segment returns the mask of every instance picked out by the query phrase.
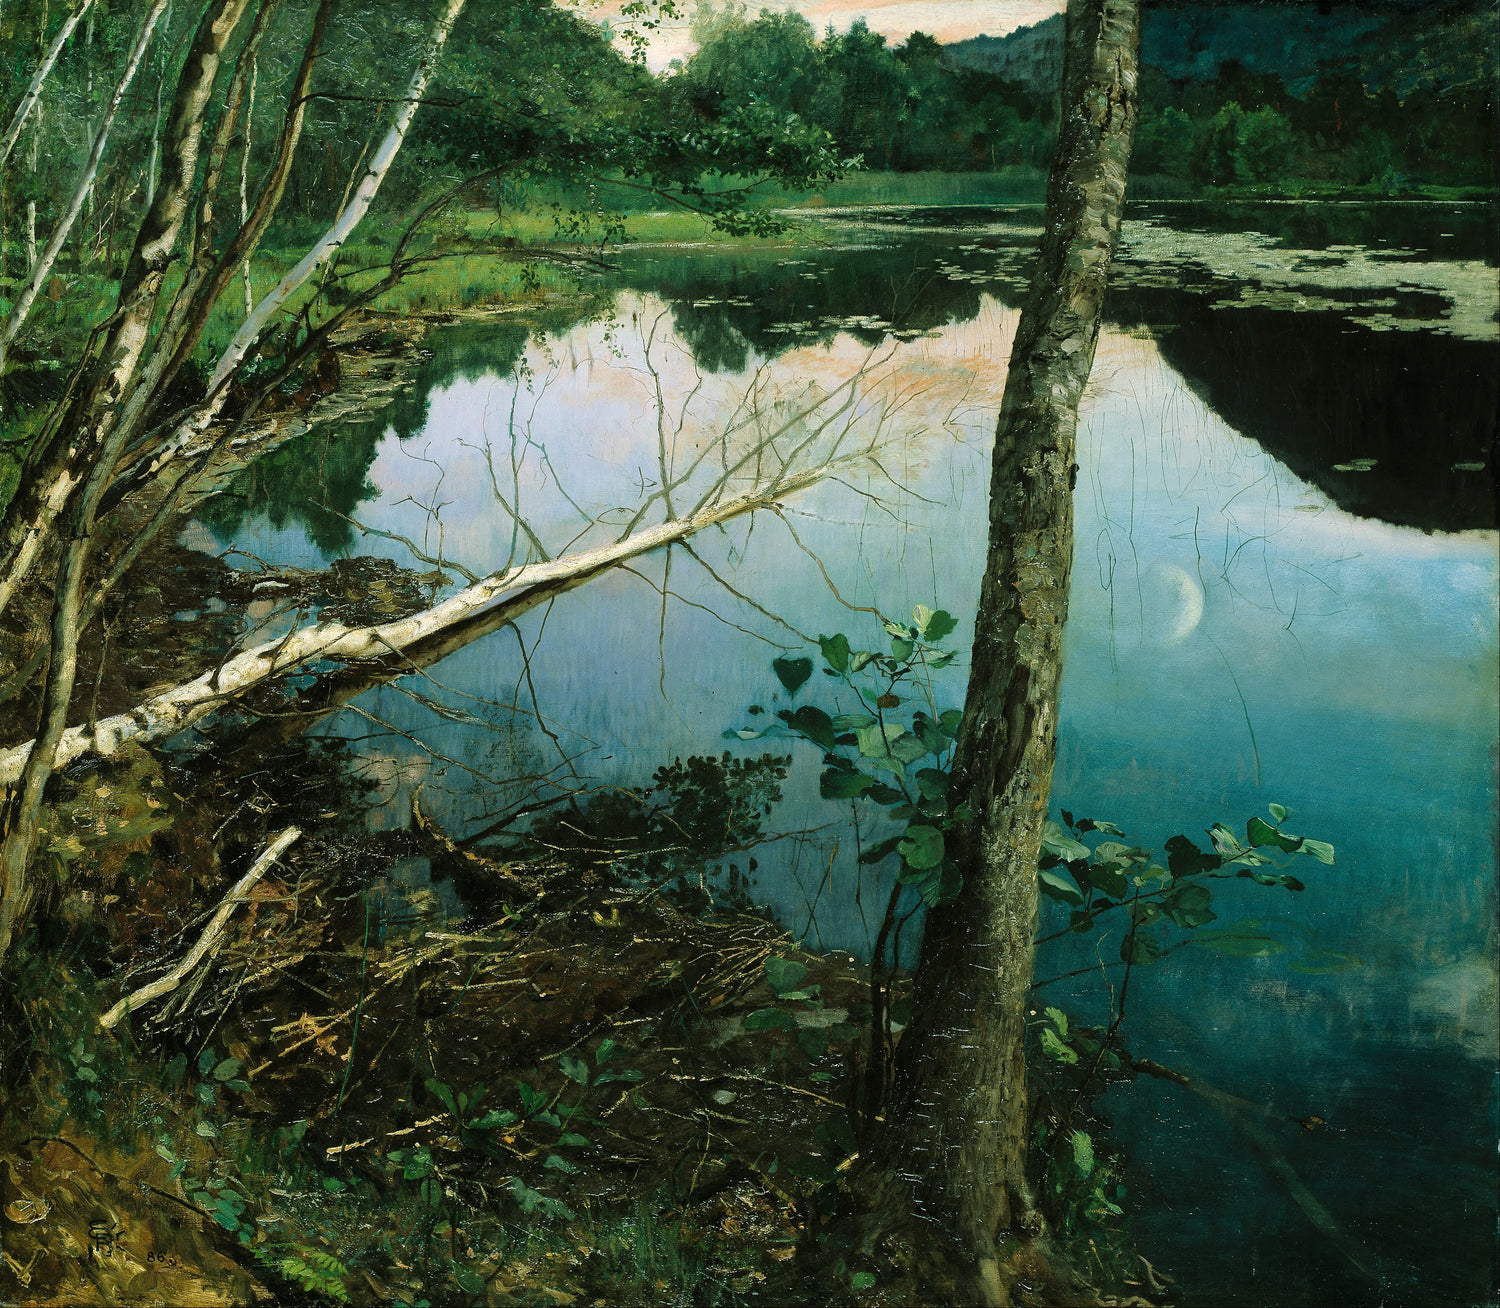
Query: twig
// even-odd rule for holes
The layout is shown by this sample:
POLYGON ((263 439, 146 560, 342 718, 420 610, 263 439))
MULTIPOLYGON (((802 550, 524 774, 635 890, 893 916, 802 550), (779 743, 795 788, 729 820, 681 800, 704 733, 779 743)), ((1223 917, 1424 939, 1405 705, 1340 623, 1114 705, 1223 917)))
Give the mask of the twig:
POLYGON ((289 827, 276 837, 224 899, 198 941, 180 963, 163 977, 140 988, 121 1000, 99 1019, 100 1028, 112 1029, 127 1013, 174 990, 197 965, 208 951, 218 940, 236 904, 244 900, 250 890, 275 863, 281 855, 302 833, 297 827, 289 827))

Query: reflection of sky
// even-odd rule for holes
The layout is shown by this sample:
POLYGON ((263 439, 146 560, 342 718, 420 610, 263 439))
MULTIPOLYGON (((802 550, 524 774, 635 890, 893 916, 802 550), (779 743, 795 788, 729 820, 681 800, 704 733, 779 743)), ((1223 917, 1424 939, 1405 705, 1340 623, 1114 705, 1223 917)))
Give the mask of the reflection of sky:
MULTIPOLYGON (((1132 988, 1132 1016, 1151 1056, 1221 1080, 1256 1101, 1324 1116, 1348 1133, 1343 1153, 1316 1162, 1369 1224, 1367 1242, 1387 1242, 1396 1281, 1440 1248, 1461 1300, 1481 1244, 1472 1219, 1454 1218, 1439 1236, 1423 1221, 1393 1215, 1384 1194, 1471 1183, 1492 1102, 1496 1042, 1495 927, 1497 566, 1495 534, 1430 535, 1348 515, 1206 409, 1147 340, 1112 332, 1103 337, 1080 428, 1077 539, 1054 800, 1119 824, 1144 844, 1287 804, 1292 828, 1333 842, 1338 864, 1301 869, 1305 894, 1224 881, 1215 892, 1222 925, 1252 915, 1285 943, 1283 954, 1250 960, 1177 952, 1132 988), (1415 1148, 1407 1115, 1425 1095, 1451 1115, 1415 1148)), ((432 670, 464 710, 511 723, 499 734, 433 716, 395 688, 364 696, 363 708, 465 766, 435 759, 397 735, 378 743, 400 824, 411 788, 425 781, 423 807, 457 827, 541 774, 636 787, 673 755, 791 751, 797 761, 772 829, 826 828, 758 850, 761 895, 800 930, 816 897, 815 944, 861 949, 879 916, 875 887, 855 897, 854 835, 816 794, 817 754, 784 738, 726 744, 724 730, 766 723, 748 705, 782 706, 769 661, 806 634, 846 630, 856 646, 883 640, 871 615, 845 609, 791 533, 822 560, 844 601, 900 616, 918 601, 972 614, 985 533, 987 441, 1016 314, 986 296, 977 319, 889 350, 856 409, 855 429, 891 424, 881 472, 856 474, 693 540, 702 564, 680 550, 596 580, 432 670), (518 722, 484 702, 523 705, 518 722), (726 594, 705 563, 743 595, 726 594)), ((494 502, 490 474, 554 552, 600 513, 616 530, 659 477, 661 439, 676 470, 720 439, 752 376, 699 374, 652 297, 621 296, 613 325, 588 324, 529 352, 529 381, 485 376, 434 393, 427 431, 403 443, 388 436, 369 475, 381 491, 357 516, 484 570, 508 556, 514 525, 494 502), (659 432, 646 341, 669 414, 659 432)), ((1160 1093, 1131 1089, 1122 1102, 1124 1139, 1177 1139, 1157 1181, 1177 1197, 1144 1209, 1152 1240, 1210 1239, 1228 1260, 1213 1276, 1240 1276, 1234 1257, 1321 1267, 1301 1222, 1215 1118, 1160 1119, 1160 1093), (1223 1206, 1226 1193, 1260 1224, 1254 1241, 1223 1206)), ((781 355, 758 374, 762 428, 818 387, 831 391, 871 357, 868 348, 844 336, 781 355)), ((317 561, 292 530, 270 540, 249 528, 239 543, 293 562, 317 561)), ((1095 938, 1045 951, 1041 965, 1062 971, 1095 963, 1095 938)), ((1101 991, 1094 979, 1048 997, 1097 1020, 1101 991)), ((400 559, 402 547, 370 537, 359 548, 400 559)), ((939 706, 962 696, 962 668, 953 669, 939 706)), ((1289 1301, 1247 1280, 1250 1302, 1289 1301)), ((1493 1217, 1493 1185, 1468 1211, 1493 1217)), ((831 698, 819 677, 806 695, 831 698)))

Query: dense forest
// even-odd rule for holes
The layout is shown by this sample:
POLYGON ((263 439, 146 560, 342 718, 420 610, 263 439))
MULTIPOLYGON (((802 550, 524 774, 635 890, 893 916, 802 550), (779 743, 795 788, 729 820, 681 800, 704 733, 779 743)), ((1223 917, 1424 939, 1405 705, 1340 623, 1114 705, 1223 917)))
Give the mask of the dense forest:
MULTIPOLYGON (((1369 185, 1391 193, 1416 184, 1486 184, 1495 180, 1494 87, 1494 15, 1469 14, 1470 44, 1433 41, 1453 15, 1434 15, 1408 49, 1382 48, 1379 62, 1338 41, 1341 25, 1327 22, 1293 53, 1281 41, 1268 57, 1240 59, 1233 41, 1215 37, 1245 9, 1279 9, 1287 6, 1229 6, 1184 23, 1180 6, 1148 10, 1144 20, 1141 116, 1133 170, 1193 187, 1300 182, 1336 187, 1369 185)), ((699 110, 711 113, 731 98, 760 100, 828 131, 840 151, 872 169, 962 171, 1042 164, 1051 156, 1061 60, 1061 19, 1002 38, 977 38, 946 47, 919 30, 894 46, 861 22, 820 36, 798 12, 764 10, 753 18, 741 3, 717 9, 704 5, 693 28, 699 48, 670 83, 699 110)), ((1369 41, 1370 19, 1352 29, 1369 41)), ((1275 14, 1261 26, 1285 25, 1285 15, 1275 14)))

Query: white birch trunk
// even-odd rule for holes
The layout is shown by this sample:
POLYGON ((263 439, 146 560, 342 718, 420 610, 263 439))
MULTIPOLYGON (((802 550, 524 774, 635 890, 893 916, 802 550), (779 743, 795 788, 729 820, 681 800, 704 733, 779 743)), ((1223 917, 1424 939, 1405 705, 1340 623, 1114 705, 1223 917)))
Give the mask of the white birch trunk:
POLYGON ((8 159, 33 109, 41 96, 44 84, 69 37, 81 19, 91 10, 94 0, 81 0, 80 4, 64 21, 38 66, 17 108, 0 146, 0 163, 8 159))
MULTIPOLYGON (((337 623, 313 624, 234 656, 217 669, 157 695, 130 712, 64 731, 55 752, 54 768, 60 768, 88 752, 108 756, 128 741, 149 745, 193 725, 238 695, 312 660, 355 662, 381 659, 476 616, 508 593, 578 577, 686 538, 696 532, 776 502, 860 461, 863 455, 853 455, 800 472, 711 505, 688 516, 647 528, 610 544, 548 561, 509 568, 489 576, 433 607, 410 616, 374 626, 354 629, 337 623)), ((0 785, 11 785, 20 778, 34 743, 29 741, 0 754, 0 785)))
MULTIPOLYGON (((261 301, 222 353, 207 386, 210 393, 220 392, 278 311, 314 273, 335 256, 363 219, 398 155, 446 44, 466 0, 448 0, 433 28, 400 108, 352 198, 322 237, 261 301)), ((223 403, 222 398, 204 420, 194 415, 197 432, 207 426, 223 403)))
MULTIPOLYGON (((248 95, 248 103, 244 125, 244 139, 239 182, 240 218, 242 229, 249 223, 248 192, 248 172, 252 140, 252 131, 258 73, 258 58, 252 61, 248 95)), ((246 320, 252 316, 254 308, 251 265, 253 256, 247 255, 242 266, 246 320)))
POLYGON ((3 372, 6 354, 27 318, 38 293, 91 193, 102 155, 121 102, 144 58, 157 23, 170 0, 155 0, 146 16, 92 145, 89 156, 64 216, 58 223, 40 257, 33 261, 27 281, 0 330, 0 372, 3 372))

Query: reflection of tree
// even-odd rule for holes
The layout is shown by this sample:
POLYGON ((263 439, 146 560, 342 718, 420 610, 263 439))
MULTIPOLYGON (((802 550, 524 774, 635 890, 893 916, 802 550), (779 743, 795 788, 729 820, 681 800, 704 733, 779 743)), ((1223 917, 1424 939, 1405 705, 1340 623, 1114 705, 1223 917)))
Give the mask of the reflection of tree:
MULTIPOLYGON (((771 359, 790 347, 829 342, 841 331, 868 345, 878 345, 890 330, 920 332, 975 318, 983 293, 995 294, 998 288, 945 276, 937 266, 969 261, 970 255, 955 251, 952 238, 921 235, 878 249, 805 250, 789 261, 785 252, 713 252, 707 258, 683 257, 657 262, 624 261, 620 276, 630 285, 659 294, 672 303, 675 331, 690 347, 703 371, 744 371, 752 351, 771 359)), ((991 268, 993 249, 974 261, 976 272, 991 268)))
POLYGON ((507 376, 521 358, 529 339, 545 334, 560 334, 600 312, 600 302, 593 298, 574 297, 552 307, 537 307, 522 318, 457 323, 434 332, 425 342, 429 355, 413 373, 413 385, 381 413, 398 438, 405 440, 426 428, 431 394, 461 381, 476 381, 486 375, 507 376))
POLYGON ((263 513, 275 529, 299 524, 317 548, 330 557, 346 553, 354 546, 354 528, 344 519, 354 515, 359 504, 377 491, 367 476, 387 428, 402 440, 421 432, 427 424, 432 394, 460 380, 473 381, 487 375, 505 376, 515 368, 530 338, 537 332, 560 332, 598 310, 595 302, 574 300, 552 310, 540 310, 524 319, 455 324, 433 333, 408 390, 401 391, 375 421, 314 432, 286 444, 247 467, 234 478, 227 489, 201 509, 199 516, 222 540, 232 535, 250 516, 263 513))
POLYGON ((335 513, 348 515, 376 489, 367 477, 383 435, 383 427, 376 422, 311 432, 262 457, 235 476, 226 491, 206 504, 198 516, 222 539, 227 539, 250 517, 262 513, 278 531, 292 524, 303 526, 313 544, 327 556, 346 554, 353 546, 353 528, 335 513), (321 513, 319 506, 335 511, 321 513))
MULTIPOLYGON (((761 823, 779 800, 790 758, 768 754, 755 758, 735 758, 726 752, 719 758, 696 756, 657 768, 649 788, 639 792, 622 789, 603 790, 535 823, 505 846, 506 858, 561 860, 584 875, 605 873, 633 884, 668 887, 693 908, 702 909, 725 900, 725 888, 710 889, 698 875, 707 866, 736 853, 748 851, 769 838, 761 823)), ((743 901, 744 885, 737 870, 728 882, 727 895, 731 901, 743 901)))

